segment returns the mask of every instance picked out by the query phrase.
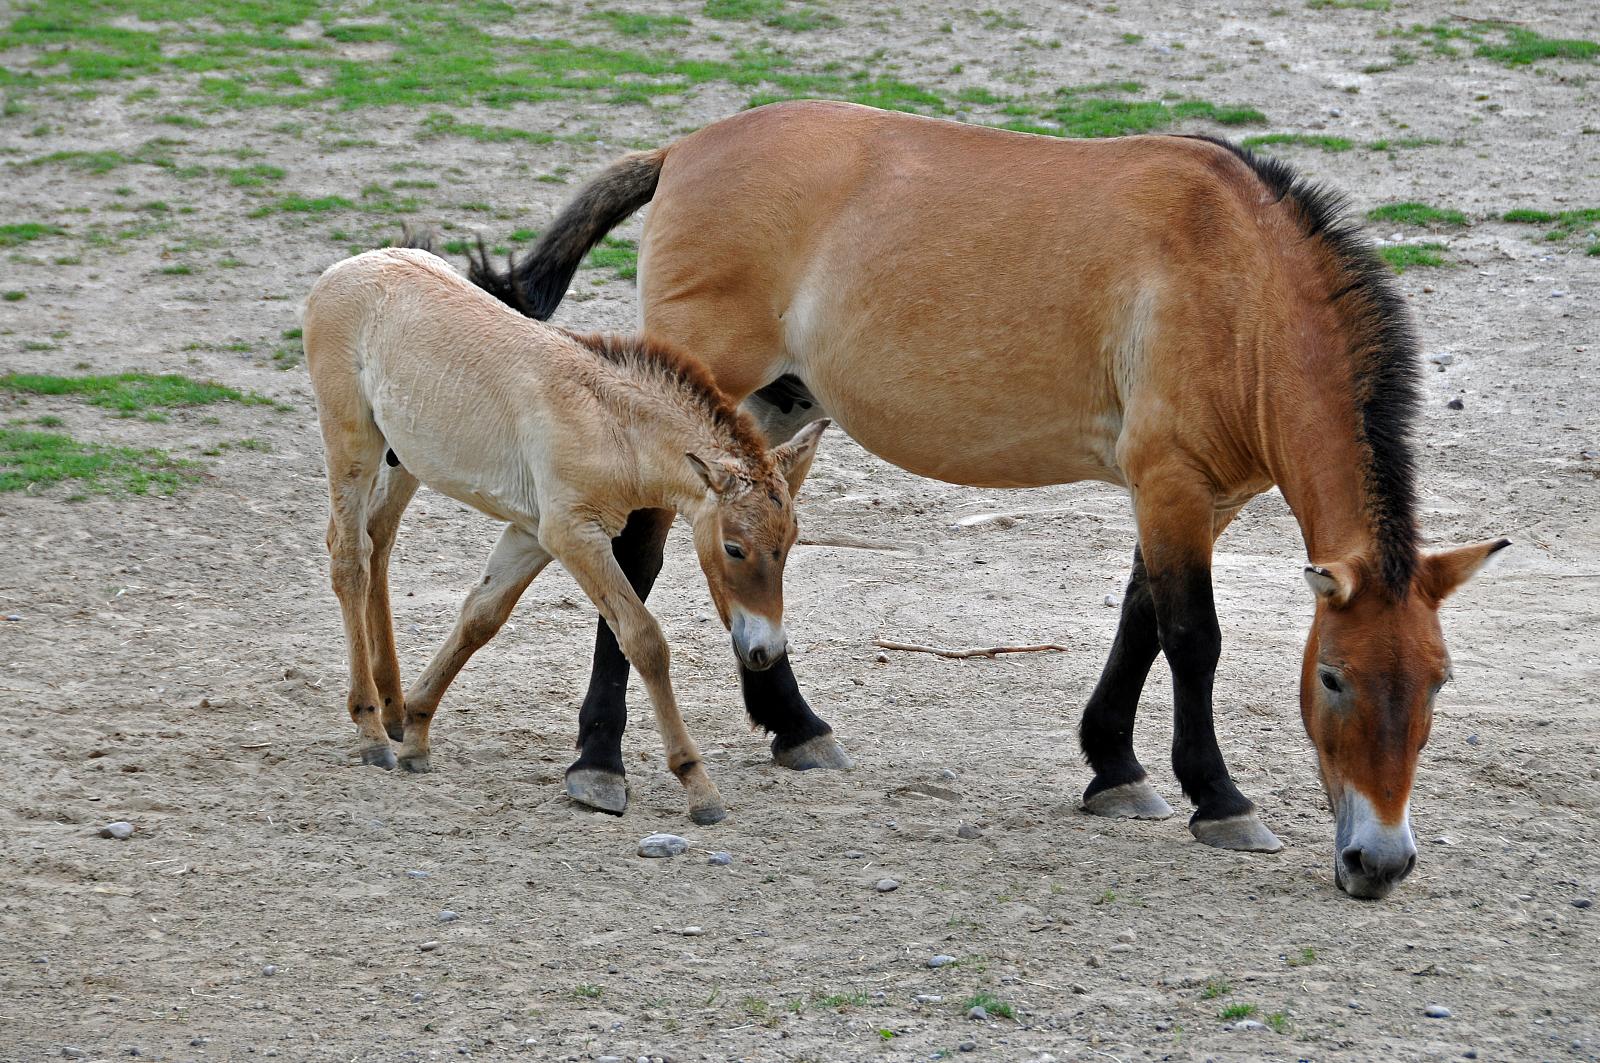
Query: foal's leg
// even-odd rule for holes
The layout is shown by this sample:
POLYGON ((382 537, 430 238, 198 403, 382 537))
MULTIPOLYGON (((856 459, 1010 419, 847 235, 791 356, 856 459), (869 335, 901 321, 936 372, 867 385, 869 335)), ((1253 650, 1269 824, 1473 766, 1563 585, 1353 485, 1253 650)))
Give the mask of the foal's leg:
MULTIPOLYGON (((621 815, 628 803, 621 743, 627 720, 626 696, 630 666, 604 616, 598 620, 590 684, 580 709, 577 759, 566 772, 565 791, 577 802, 602 811, 621 815)), ((675 514, 670 510, 651 509, 633 512, 622 532, 612 542, 613 556, 641 602, 648 596, 663 564, 664 546, 675 514)))
POLYGON ((710 824, 725 818, 727 812, 717 788, 709 778, 699 752, 682 719, 669 678, 670 650, 657 622, 644 605, 614 557, 609 540, 598 528, 590 534, 563 524, 552 532, 553 516, 544 521, 546 542, 601 612, 628 661, 637 669, 650 695, 670 769, 687 790, 690 817, 695 823, 710 824))
POLYGON ((374 679, 382 710, 382 721, 387 734, 394 742, 402 739, 404 702, 397 654, 394 639, 388 580, 389 559, 401 518, 418 485, 418 480, 402 467, 389 467, 379 479, 379 487, 367 521, 367 531, 372 542, 371 575, 367 613, 374 679))
POLYGON ((493 549, 478 583, 467 595, 451 635, 430 662, 416 684, 404 697, 404 730, 398 757, 401 768, 420 773, 431 771, 429 727, 445 690, 474 653, 488 642, 504 624, 522 593, 552 557, 533 535, 513 525, 506 528, 493 549))
POLYGON ((1189 824, 1192 834, 1206 844, 1234 850, 1273 852, 1282 844, 1256 817, 1253 803, 1241 794, 1231 778, 1216 740, 1213 718, 1213 680, 1221 649, 1220 629, 1215 613, 1211 580, 1211 560, 1216 512, 1210 488, 1186 474, 1157 471, 1138 479, 1135 506, 1160 645, 1172 672, 1175 716, 1172 764, 1184 791, 1197 806, 1189 824))
POLYGON ((336 452, 331 441, 327 460, 331 503, 331 512, 327 541, 330 557, 330 577, 343 614, 350 674, 347 708, 361 735, 360 754, 363 763, 390 769, 395 766, 395 756, 381 722, 377 690, 371 666, 378 637, 393 637, 389 632, 375 633, 369 623, 369 604, 373 588, 372 541, 367 530, 367 510, 378 469, 381 439, 376 450, 360 444, 372 442, 359 433, 351 433, 350 445, 336 452))
POLYGON ((1133 729, 1138 703, 1149 669, 1160 650, 1155 607, 1141 550, 1136 546, 1131 574, 1122 603, 1121 616, 1108 661, 1086 707, 1080 727, 1080 745, 1095 774, 1083 797, 1084 810, 1102 816, 1160 819, 1172 815, 1172 809, 1151 785, 1133 749, 1133 729))

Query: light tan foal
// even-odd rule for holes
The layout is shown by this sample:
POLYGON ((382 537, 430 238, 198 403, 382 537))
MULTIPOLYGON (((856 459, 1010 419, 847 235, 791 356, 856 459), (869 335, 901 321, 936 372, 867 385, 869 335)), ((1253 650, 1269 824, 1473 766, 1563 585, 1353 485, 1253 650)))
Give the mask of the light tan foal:
MULTIPOLYGON (((671 509, 687 516, 712 596, 745 667, 760 670, 785 652, 781 586, 786 556, 798 533, 791 498, 806 474, 826 422, 816 422, 770 453, 747 417, 731 406, 696 362, 642 338, 579 335, 521 317, 467 282, 441 260, 420 249, 398 248, 368 252, 334 265, 315 283, 305 309, 304 342, 324 439, 331 503, 328 543, 333 586, 342 608, 350 665, 349 712, 360 733, 363 763, 431 771, 429 728, 442 696, 461 668, 502 627, 525 588, 552 559, 560 561, 600 610, 649 692, 671 769, 687 790, 691 819, 707 824, 725 817, 724 804, 681 717, 671 683, 666 639, 613 556, 611 541, 635 509, 671 509), (398 524, 420 482, 507 524, 447 639, 411 690, 402 693, 388 593, 387 567, 398 524)), ((587 803, 620 812, 626 794, 586 794, 587 803)))

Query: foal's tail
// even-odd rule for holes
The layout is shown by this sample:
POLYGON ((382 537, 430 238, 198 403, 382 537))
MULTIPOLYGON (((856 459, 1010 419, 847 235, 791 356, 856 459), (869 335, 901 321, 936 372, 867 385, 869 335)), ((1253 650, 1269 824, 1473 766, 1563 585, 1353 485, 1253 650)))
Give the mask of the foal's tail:
POLYGON ((613 228, 652 199, 667 152, 666 147, 623 156, 585 186, 561 212, 533 248, 520 262, 510 259, 504 273, 493 268, 481 239, 469 266, 468 276, 474 283, 524 315, 545 321, 554 313, 584 257, 613 228))

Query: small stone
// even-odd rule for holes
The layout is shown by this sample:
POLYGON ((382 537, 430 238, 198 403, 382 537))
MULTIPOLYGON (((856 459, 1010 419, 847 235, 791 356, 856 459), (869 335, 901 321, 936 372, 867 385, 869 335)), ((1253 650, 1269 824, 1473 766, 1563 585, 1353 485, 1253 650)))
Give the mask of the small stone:
POLYGON ((460 917, 458 913, 452 910, 445 909, 440 911, 437 918, 440 923, 447 923, 457 921, 460 917))
POLYGON ((917 994, 914 999, 917 1003, 930 1004, 938 1004, 943 1002, 943 996, 938 994, 917 994))
POLYGON ((1241 1032, 1247 1032, 1264 1030, 1267 1028, 1265 1024, 1259 1021, 1250 1019, 1244 1019, 1233 1024, 1230 1029, 1241 1032))
POLYGON ((271 977, 276 975, 279 969, 276 965, 270 964, 266 964, 261 967, 260 973, 265 977, 271 977))
POLYGON ((964 1040, 958 1044, 958 1051, 965 1053, 974 1052, 977 1046, 975 1041, 969 1040, 964 1040))
POLYGON ((1455 358, 1453 352, 1442 351, 1428 355, 1428 361, 1441 366, 1448 366, 1454 362, 1455 358))
POLYGON ((1572 906, 1579 909, 1590 909, 1593 905, 1593 901, 1589 898, 1576 898, 1571 901, 1572 906))
POLYGON ((439 941, 426 941, 418 945, 420 951, 425 953, 437 950, 440 946, 439 941))
POLYGON ((87 1058, 89 1053, 85 1049, 73 1046, 64 1046, 61 1051, 61 1055, 66 1058, 76 1059, 87 1058))
POLYGON ((1071 983, 1070 988, 1071 992, 1076 995, 1087 995, 1089 991, 1087 987, 1080 983, 1071 983))
POLYGON ((1464 410, 1464 403, 1462 399, 1458 398, 1455 398, 1446 403, 1447 408, 1456 411, 1464 410))
POLYGON ((1433 286, 1429 285, 1424 285, 1422 289, 1423 293, 1428 294, 1433 294, 1436 290, 1433 286))
POLYGON ((1466 740, 1467 744, 1475 747, 1479 745, 1481 740, 1478 735, 1472 734, 1466 740))
POLYGON ((605 1055, 596 1058, 595 1063, 624 1063, 621 1056, 605 1055))
POLYGON ((1118 943, 1110 946, 1108 952, 1115 954, 1120 954, 1131 953, 1134 949, 1133 945, 1128 943, 1118 943))
POLYGON ((892 878, 886 877, 881 879, 876 883, 875 888, 877 892, 884 893, 892 892, 900 888, 900 883, 892 878))
POLYGON ((958 773, 947 767, 939 769, 939 776, 942 780, 951 781, 955 781, 959 779, 958 773))
POLYGON ((189 1042, 190 1047, 203 1047, 207 1042, 207 1038, 200 1036, 195 1036, 189 1042))
POLYGON ((1550 292, 1550 298, 1556 299, 1565 297, 1566 293, 1561 290, 1554 290, 1550 292))
POLYGON ((1086 962, 1089 967, 1094 968, 1099 968, 1103 966, 1104 960, 1099 954, 1091 954, 1086 962))
POLYGON ((865 855, 864 851, 856 850, 848 850, 843 853, 843 858, 848 859, 862 859, 865 855))
POLYGON ((119 840, 127 840, 134 834, 135 828, 131 823, 124 821, 119 821, 108 824, 99 831, 101 837, 119 840))
POLYGON ((24 617, 20 614, 11 613, 13 614, 6 614, 4 618, 6 622, 21 622, 24 617))
POLYGON ((729 866, 732 862, 732 858, 730 853, 723 851, 719 851, 709 855, 707 859, 707 864, 715 866, 729 866))
POLYGON ((1452 1017, 1452 1012, 1448 1008, 1441 1005, 1434 1004, 1426 1007, 1423 1013, 1426 1017, 1434 1019, 1447 1019, 1452 1017))
POLYGON ((1120 604, 1120 600, 1116 595, 1108 594, 1103 597, 1103 604, 1107 607, 1115 607, 1120 604))
POLYGON ((638 855, 647 858, 666 858, 675 857, 685 852, 689 846, 687 840, 679 836, 665 833, 654 833, 639 841, 638 855))
POLYGON ((430 872, 423 870, 406 870, 403 874, 407 877, 416 880, 426 879, 430 876, 430 872))
POLYGON ((695 925, 690 925, 682 928, 679 932, 682 936, 689 937, 695 937, 704 936, 705 932, 702 927, 695 925))
POLYGON ((958 838, 966 840, 976 840, 982 837, 982 831, 976 826, 969 823, 963 822, 958 826, 957 833, 958 838))
POLYGON ((926 965, 931 968, 940 968, 957 962, 956 958, 952 956, 944 954, 938 954, 929 958, 926 965))
POLYGON ((1432 839, 1433 844, 1444 846, 1452 846, 1455 844, 1454 839, 1447 835, 1440 835, 1432 839))
POLYGON ((874 656, 875 662, 879 664, 888 664, 890 659, 887 653, 880 650, 874 656))
POLYGON ((966 1017, 970 1020, 979 1021, 986 1021, 990 1018, 986 1008, 979 1006, 975 1006, 968 1010, 966 1017))
POLYGON ((411 995, 410 999, 412 1003, 419 1003, 425 1000, 425 994, 418 990, 411 995))
POLYGON ((1135 932, 1130 929, 1122 932, 1117 935, 1117 941, 1121 943, 1132 944, 1136 941, 1136 937, 1135 932))

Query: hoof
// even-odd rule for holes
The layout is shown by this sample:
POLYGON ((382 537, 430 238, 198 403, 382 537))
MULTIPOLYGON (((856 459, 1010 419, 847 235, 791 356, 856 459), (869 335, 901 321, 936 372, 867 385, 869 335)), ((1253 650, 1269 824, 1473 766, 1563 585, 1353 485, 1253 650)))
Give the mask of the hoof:
POLYGON ((785 749, 779 749, 774 739, 773 761, 779 766, 799 771, 819 769, 849 770, 855 766, 831 733, 817 736, 799 745, 785 749))
POLYGON ((375 766, 388 770, 395 769, 397 762, 396 754, 393 749, 387 746, 381 747, 370 747, 361 751, 361 761, 363 765, 375 766))
POLYGON ((626 809, 628 800, 625 776, 587 768, 568 771, 565 778, 565 788, 568 795, 574 800, 588 807, 614 815, 621 815, 626 809))
POLYGON ((402 742, 404 737, 404 732, 403 723, 398 721, 392 723, 385 721, 384 726, 385 730, 390 740, 397 744, 402 742))
POLYGON ((1169 818, 1173 813, 1173 809, 1154 789, 1146 779, 1119 785, 1085 796, 1082 807, 1089 814, 1111 818, 1125 818, 1155 820, 1169 818))
POLYGON ((428 753, 419 755, 399 757, 399 768, 406 772, 417 774, 424 774, 431 773, 431 757, 428 753))
POLYGON ((1247 852, 1276 853, 1283 848, 1282 842, 1260 822, 1253 812, 1218 820, 1191 820, 1190 830, 1197 840, 1204 844, 1223 849, 1247 852))
POLYGON ((710 825, 718 823, 725 819, 727 815, 726 809, 721 803, 690 809, 689 814, 691 821, 698 825, 710 825))

